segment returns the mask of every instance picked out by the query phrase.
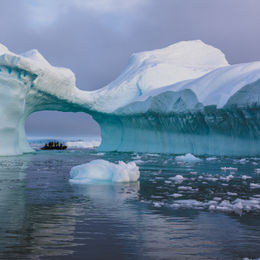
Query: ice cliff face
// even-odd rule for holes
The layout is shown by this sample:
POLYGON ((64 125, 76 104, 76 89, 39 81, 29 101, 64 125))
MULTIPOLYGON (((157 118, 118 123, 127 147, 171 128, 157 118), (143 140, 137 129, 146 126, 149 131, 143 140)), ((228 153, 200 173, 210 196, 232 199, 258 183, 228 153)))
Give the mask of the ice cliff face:
POLYGON ((260 62, 234 65, 229 65, 221 51, 200 41, 178 42, 163 49, 135 54, 130 58, 128 66, 118 78, 103 88, 91 92, 79 90, 76 86, 74 74, 68 69, 52 67, 36 49, 20 55, 16 55, 0 44, 0 148, 0 155, 13 155, 32 151, 26 140, 24 125, 26 118, 33 112, 43 110, 53 110, 77 112, 81 111, 90 114, 100 125, 102 133, 102 143, 99 150, 107 150, 153 152, 182 153, 225 155, 260 155, 260 62))

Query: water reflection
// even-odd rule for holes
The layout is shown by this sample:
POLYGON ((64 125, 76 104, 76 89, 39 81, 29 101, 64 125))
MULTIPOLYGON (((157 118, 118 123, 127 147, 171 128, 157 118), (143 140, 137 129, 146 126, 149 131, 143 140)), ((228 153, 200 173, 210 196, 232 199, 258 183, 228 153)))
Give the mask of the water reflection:
POLYGON ((77 207, 70 200, 67 204, 44 204, 32 203, 31 197, 36 196, 37 190, 28 188, 32 186, 30 182, 36 178, 29 179, 27 175, 35 175, 35 172, 27 172, 32 166, 33 157, 29 155, 25 156, 17 157, 0 158, 0 212, 1 220, 0 237, 1 241, 0 246, 0 255, 5 259, 11 258, 22 259, 26 259, 44 256, 65 255, 73 252, 65 248, 73 242, 76 218, 78 216, 77 207))
MULTIPOLYGON (((152 202, 168 202, 170 194, 174 193, 177 186, 168 180, 172 175, 181 174, 187 179, 181 185, 201 185, 200 181, 193 181, 194 175, 189 175, 190 171, 196 171, 199 175, 209 170, 208 163, 192 166, 167 164, 165 167, 159 157, 155 157, 157 161, 154 165, 149 162, 141 166, 141 182, 122 184, 108 185, 80 185, 70 184, 68 180, 71 167, 95 159, 95 152, 90 155, 86 152, 77 151, 72 153, 44 153, 40 152, 34 155, 16 157, 0 158, 0 259, 130 259, 237 259, 245 257, 256 258, 260 256, 260 221, 257 213, 240 216, 202 210, 186 209, 177 210, 169 207, 157 207, 152 202)), ((131 154, 120 154, 104 155, 107 160, 112 155, 115 162, 119 159, 131 160, 131 154)), ((183 192, 183 196, 193 196, 200 200, 206 193, 200 193, 200 186, 195 193, 183 192)), ((212 174, 218 169, 224 165, 216 164, 210 165, 212 174)), ((216 192, 223 191, 223 186, 215 184, 214 188, 216 192)), ((235 185, 241 187, 239 173, 235 185)))
POLYGON ((82 196, 86 196, 90 199, 97 204, 105 204, 107 208, 110 204, 111 207, 117 206, 118 207, 122 206, 126 200, 133 200, 138 199, 138 196, 140 187, 140 183, 138 182, 134 182, 132 183, 110 184, 75 184, 71 184, 72 187, 75 194, 82 196))

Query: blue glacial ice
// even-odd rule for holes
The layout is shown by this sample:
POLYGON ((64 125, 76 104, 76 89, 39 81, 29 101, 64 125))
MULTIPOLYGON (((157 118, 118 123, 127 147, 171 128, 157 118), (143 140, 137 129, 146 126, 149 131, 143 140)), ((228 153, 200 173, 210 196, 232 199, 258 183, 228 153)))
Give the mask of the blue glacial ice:
POLYGON ((33 151, 27 142, 24 126, 27 117, 34 112, 44 110, 52 110, 88 113, 97 121, 101 128, 102 142, 98 149, 102 151, 125 151, 148 152, 205 155, 260 155, 260 62, 230 65, 221 51, 200 41, 196 40, 177 43, 162 49, 139 53, 132 55, 126 68, 115 80, 103 88, 93 91, 83 91, 77 88, 74 73, 69 69, 53 67, 37 50, 32 50, 20 55, 11 52, 4 46, 0 44, 0 116, 1 120, 0 129, 0 155, 14 155, 33 151))

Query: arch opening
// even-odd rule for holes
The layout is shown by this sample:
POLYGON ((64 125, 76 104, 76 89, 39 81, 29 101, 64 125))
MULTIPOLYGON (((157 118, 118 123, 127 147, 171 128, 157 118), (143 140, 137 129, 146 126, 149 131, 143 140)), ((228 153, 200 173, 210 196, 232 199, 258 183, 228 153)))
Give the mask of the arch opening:
POLYGON ((25 125, 25 130, 27 139, 29 143, 32 148, 38 148, 45 142, 49 140, 59 140, 67 144, 68 144, 69 148, 93 148, 99 146, 101 141, 101 134, 100 127, 96 121, 88 114, 81 112, 74 113, 72 112, 48 111, 39 111, 31 114, 27 119, 25 125))

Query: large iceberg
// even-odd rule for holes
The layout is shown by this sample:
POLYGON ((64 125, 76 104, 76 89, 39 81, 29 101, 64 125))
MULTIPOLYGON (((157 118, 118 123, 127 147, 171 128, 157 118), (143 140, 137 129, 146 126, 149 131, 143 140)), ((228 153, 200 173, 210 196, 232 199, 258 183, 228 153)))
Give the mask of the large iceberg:
POLYGON ((0 44, 0 148, 0 155, 14 155, 33 151, 27 143, 24 125, 27 117, 35 111, 48 110, 83 112, 90 114, 99 124, 101 128, 102 142, 98 149, 104 151, 127 151, 173 153, 182 154, 191 153, 197 155, 207 154, 212 155, 260 155, 260 62, 233 65, 229 65, 223 53, 217 49, 198 40, 180 42, 162 49, 134 54, 130 59, 127 67, 115 80, 106 86, 95 91, 83 91, 77 88, 73 72, 69 69, 53 67, 37 50, 32 50, 20 55, 11 52, 4 46, 0 44))

